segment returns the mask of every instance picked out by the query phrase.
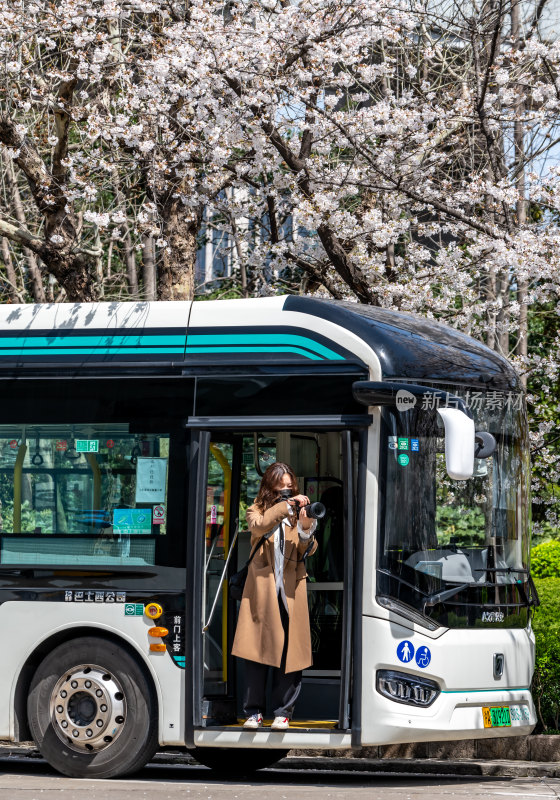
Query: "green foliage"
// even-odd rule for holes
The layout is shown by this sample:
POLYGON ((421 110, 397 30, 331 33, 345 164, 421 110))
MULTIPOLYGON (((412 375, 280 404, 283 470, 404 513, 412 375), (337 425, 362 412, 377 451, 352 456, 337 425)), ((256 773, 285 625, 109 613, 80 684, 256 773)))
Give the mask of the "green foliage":
POLYGON ((542 578, 560 578, 560 541, 551 540, 540 544, 533 548, 531 555, 531 572, 533 577, 542 578))
POLYGON ((533 202, 529 204, 529 216, 533 222, 542 222, 544 215, 542 208, 539 204, 533 202))
POLYGON ((552 528, 551 521, 556 529, 554 538, 558 538, 558 527, 560 523, 560 483, 558 479, 560 463, 560 440, 557 429, 558 408, 560 404, 560 383, 558 375, 552 367, 552 363, 557 362, 557 339, 560 320, 555 302, 532 305, 529 314, 528 348, 530 357, 542 359, 542 369, 528 370, 529 425, 536 442, 532 454, 532 469, 533 493, 532 518, 540 539, 546 538, 546 527, 552 528))
POLYGON ((535 546, 547 542, 554 540, 556 541, 560 541, 560 528, 548 522, 543 522, 537 526, 533 525, 532 536, 532 541, 535 546))
POLYGON ((445 505, 438 505, 436 515, 437 533, 439 545, 449 544, 452 539, 454 544, 461 546, 472 546, 484 543, 485 527, 485 517, 480 509, 473 507, 468 508, 463 506, 445 505))
POLYGON ((541 603, 540 607, 533 612, 533 628, 536 639, 536 657, 532 691, 536 706, 540 729, 547 733, 560 728, 560 577, 548 577, 535 580, 541 603))
POLYGON ((233 279, 229 279, 222 281, 215 280, 211 284, 211 289, 206 286, 201 287, 195 291, 197 301, 232 299, 239 299, 243 297, 242 290, 233 279))
MULTIPOLYGON (((53 533, 53 514, 51 509, 35 510, 31 506, 27 500, 22 503, 21 510, 21 532, 33 533, 38 528, 43 533, 53 533)), ((13 500, 4 503, 2 507, 1 518, 2 519, 1 530, 8 533, 14 532, 13 521, 13 500)))

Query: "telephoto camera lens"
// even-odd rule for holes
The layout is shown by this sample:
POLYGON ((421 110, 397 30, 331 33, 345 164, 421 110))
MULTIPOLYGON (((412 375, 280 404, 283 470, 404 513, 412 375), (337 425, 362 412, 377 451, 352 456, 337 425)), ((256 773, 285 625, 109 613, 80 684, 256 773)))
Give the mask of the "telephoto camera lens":
POLYGON ((306 512, 307 516, 314 519, 322 519, 326 513, 326 509, 325 505, 320 502, 314 502, 309 504, 302 507, 306 512))
MULTIPOLYGON (((296 512, 299 516, 300 509, 305 509, 307 516, 314 519, 322 519, 326 513, 326 506, 320 502, 315 502, 302 506, 296 505, 296 512)), ((289 500, 292 496, 292 492, 288 489, 284 489, 279 492, 279 496, 276 502, 279 502, 283 500, 289 500)))

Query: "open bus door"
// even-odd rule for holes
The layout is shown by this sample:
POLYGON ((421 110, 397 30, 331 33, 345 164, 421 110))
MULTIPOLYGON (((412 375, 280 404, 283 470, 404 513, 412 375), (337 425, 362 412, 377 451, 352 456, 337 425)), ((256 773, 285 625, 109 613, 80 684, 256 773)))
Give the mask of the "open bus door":
MULTIPOLYGON (((217 734, 226 747, 260 746, 242 739, 250 734, 242 729, 242 663, 230 656, 238 605, 228 598, 226 577, 241 567, 246 560, 248 541, 244 516, 246 505, 254 499, 260 478, 255 474, 252 486, 248 478, 248 449, 256 436, 253 430, 235 430, 234 421, 220 420, 220 430, 191 430, 189 452, 190 471, 188 509, 186 716, 184 733, 188 748, 216 740, 217 734), (235 744, 228 741, 235 732, 235 744)), ((325 747, 334 742, 330 734, 346 732, 349 745, 353 688, 351 684, 352 675, 361 672, 352 665, 354 633, 353 602, 356 585, 354 572, 358 439, 357 433, 347 429, 321 430, 310 417, 304 434, 277 430, 272 434, 270 420, 264 427, 269 441, 274 441, 277 451, 267 452, 260 471, 273 460, 292 461, 298 475, 304 460, 294 442, 313 438, 337 447, 338 474, 324 478, 318 462, 316 476, 303 476, 308 488, 338 487, 340 492, 324 490, 324 498, 338 496, 336 515, 332 504, 329 537, 320 543, 321 557, 309 572, 308 595, 310 603, 314 665, 304 672, 301 707, 288 731, 277 734, 278 747, 305 746, 305 733, 324 734, 325 747), (321 653, 328 654, 329 664, 321 664, 321 653), (333 542, 337 536, 336 551, 340 556, 333 558, 333 542)), ((208 756, 211 748, 203 747, 208 756)))

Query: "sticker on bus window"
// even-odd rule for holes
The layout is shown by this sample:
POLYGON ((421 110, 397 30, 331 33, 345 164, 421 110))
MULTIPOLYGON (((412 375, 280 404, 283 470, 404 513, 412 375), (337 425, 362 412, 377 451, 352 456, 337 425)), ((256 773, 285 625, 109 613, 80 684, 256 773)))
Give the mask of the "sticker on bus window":
POLYGON ((121 534, 150 534, 152 518, 151 509, 125 509, 113 509, 113 526, 114 532, 121 534))
POLYGON ((410 460, 409 456, 405 453, 400 453, 398 456, 397 460, 399 464, 399 465, 404 467, 408 466, 410 460))
POLYGON ((395 435, 391 435, 389 436, 388 437, 388 448, 391 450, 397 450, 397 436, 395 435))
POLYGON ((144 612, 144 605, 140 603, 126 603, 124 606, 124 616, 143 616, 144 612))
POLYGON ((161 503, 165 502, 167 468, 167 458, 152 458, 138 457, 136 471, 136 503, 161 503))
POLYGON ((408 450, 409 448, 409 441, 407 437, 399 437, 398 440, 398 450, 408 450))
POLYGON ((153 524, 158 525, 166 523, 166 513, 164 505, 154 505, 152 512, 152 520, 153 524))
POLYGON ((76 452, 81 453, 99 453, 99 440, 89 439, 90 440, 85 440, 75 439, 75 446, 76 452))

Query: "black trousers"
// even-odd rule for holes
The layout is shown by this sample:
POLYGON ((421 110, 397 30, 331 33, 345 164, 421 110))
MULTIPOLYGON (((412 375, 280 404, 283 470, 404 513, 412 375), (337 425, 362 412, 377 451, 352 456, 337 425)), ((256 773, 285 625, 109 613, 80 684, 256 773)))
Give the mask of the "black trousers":
POLYGON ((272 686, 271 703, 274 716, 292 718, 295 704, 301 690, 302 670, 286 674, 285 667, 287 650, 289 617, 282 601, 278 597, 281 619, 284 631, 284 645, 280 667, 275 667, 251 661, 245 661, 245 677, 244 712, 247 717, 259 713, 264 713, 266 706, 266 687, 268 672, 272 670, 272 686))

